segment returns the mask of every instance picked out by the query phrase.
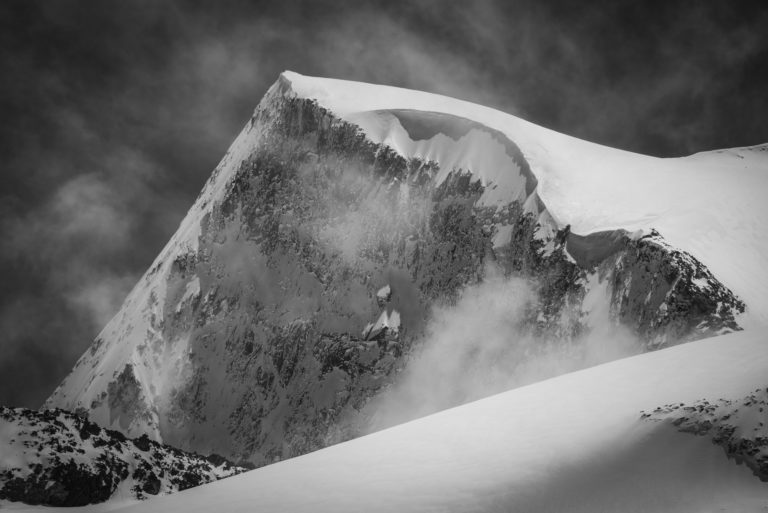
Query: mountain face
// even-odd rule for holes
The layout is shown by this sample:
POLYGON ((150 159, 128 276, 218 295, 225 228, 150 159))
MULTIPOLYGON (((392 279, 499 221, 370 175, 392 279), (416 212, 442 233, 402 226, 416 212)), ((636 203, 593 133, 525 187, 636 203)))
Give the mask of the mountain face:
POLYGON ((133 436, 143 435, 185 449, 263 464, 302 454, 361 433, 359 412, 392 383, 422 342, 433 308, 454 304, 465 288, 483 282, 490 273, 522 279, 534 290, 516 329, 537 340, 567 344, 606 320, 626 327, 649 349, 741 329, 741 323, 764 318, 767 311, 745 282, 768 283, 757 243, 740 252, 740 262, 730 261, 727 248, 751 239, 748 228, 723 205, 747 209, 768 166, 764 147, 696 155, 682 159, 656 159, 610 149, 563 136, 496 111, 425 93, 306 77, 287 72, 271 88, 206 185, 182 225, 114 317, 45 404, 87 414, 91 420, 133 436))
POLYGON ((0 499, 51 506, 79 506, 106 501, 116 497, 138 499, 175 492, 241 473, 247 469, 230 464, 222 458, 206 458, 151 441, 146 435, 132 441, 117 431, 106 430, 83 418, 61 410, 50 410, 39 412, 18 408, 0 407, 0 446, 3 468, 0 472, 0 499))

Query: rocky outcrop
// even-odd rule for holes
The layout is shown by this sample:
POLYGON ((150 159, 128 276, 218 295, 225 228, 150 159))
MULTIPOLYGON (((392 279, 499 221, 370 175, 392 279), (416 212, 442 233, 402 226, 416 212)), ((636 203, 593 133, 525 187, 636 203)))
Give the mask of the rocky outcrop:
POLYGON ((768 416, 765 411, 768 407, 768 389, 759 389, 739 400, 720 399, 716 401, 699 400, 691 404, 682 403, 666 405, 649 412, 642 412, 640 417, 648 421, 669 423, 681 432, 710 438, 713 444, 722 447, 727 457, 739 464, 745 464, 761 481, 768 482, 768 416))
POLYGON ((745 306, 694 257, 665 243, 660 233, 636 234, 617 232, 579 236, 554 222, 538 195, 536 178, 522 151, 502 134, 458 117, 413 111, 389 111, 415 140, 429 141, 441 134, 457 144, 462 137, 474 136, 510 166, 509 192, 479 178, 473 170, 397 152, 388 145, 374 143, 354 124, 342 120, 312 100, 296 97, 283 77, 261 103, 248 125, 213 176, 177 234, 88 353, 47 404, 86 410, 93 419, 128 433, 142 433, 187 450, 214 452, 261 465, 311 451, 360 434, 346 419, 394 380, 421 339, 431 307, 453 303, 465 287, 482 281, 489 268, 529 281, 536 294, 519 328, 545 340, 566 342, 592 328, 595 304, 610 311, 612 321, 628 326, 651 347, 737 329, 736 316, 745 306))
POLYGON ((618 321, 630 327, 654 348, 671 341, 677 343, 741 329, 735 318, 745 310, 745 305, 730 290, 717 280, 703 264, 690 254, 670 246, 657 231, 633 240, 625 237, 622 249, 598 264, 598 271, 612 280, 611 301, 612 313, 618 321))
POLYGON ((121 432, 104 429, 80 416, 61 410, 36 411, 0 407, 0 464, 0 499, 49 506, 79 506, 103 502, 117 495, 127 498, 143 499, 150 496, 169 494, 243 472, 246 468, 234 465, 220 456, 214 455, 207 457, 183 452, 169 446, 152 441, 145 435, 136 439, 127 439, 121 432))

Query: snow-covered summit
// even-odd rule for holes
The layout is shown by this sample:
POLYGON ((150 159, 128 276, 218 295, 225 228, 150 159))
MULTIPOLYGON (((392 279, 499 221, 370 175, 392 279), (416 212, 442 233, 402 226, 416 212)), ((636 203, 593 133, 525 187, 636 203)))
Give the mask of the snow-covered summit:
POLYGON ((413 142, 399 112, 410 110, 425 113, 438 113, 471 121, 473 126, 460 137, 483 139, 483 127, 502 134, 520 148, 538 184, 535 191, 558 226, 570 225, 572 232, 581 235, 620 228, 631 232, 657 230, 674 246, 686 250, 708 266, 715 276, 744 300, 753 319, 768 323, 768 267, 764 264, 768 249, 768 238, 764 231, 768 225, 768 152, 765 145, 700 153, 681 158, 657 158, 616 149, 585 141, 547 129, 511 115, 483 106, 439 95, 393 87, 334 79, 308 77, 287 70, 280 76, 286 93, 314 100, 340 117, 361 127, 372 141, 387 144, 404 155, 463 165, 488 184, 508 184, 515 168, 501 158, 488 158, 493 152, 493 137, 482 150, 482 155, 450 155, 453 148, 479 147, 475 144, 446 144, 452 139, 445 134, 445 122, 432 124, 430 139, 413 142))
POLYGON ((759 234, 767 213, 759 197, 764 192, 767 160, 762 152, 742 149, 675 159, 658 159, 612 149, 568 137, 495 110, 431 94, 351 82, 312 78, 286 72, 269 90, 216 169, 178 229, 114 317, 47 402, 47 406, 87 412, 91 420, 134 437, 142 435, 200 453, 213 452, 262 465, 299 455, 360 434, 356 418, 365 404, 395 382, 413 350, 425 343, 435 305, 455 305, 463 290, 484 281, 489 269, 528 280, 531 302, 504 336, 517 337, 516 329, 555 344, 567 344, 600 324, 623 324, 649 348, 741 329, 745 304, 753 319, 765 318, 768 278, 762 261, 767 239, 759 234))

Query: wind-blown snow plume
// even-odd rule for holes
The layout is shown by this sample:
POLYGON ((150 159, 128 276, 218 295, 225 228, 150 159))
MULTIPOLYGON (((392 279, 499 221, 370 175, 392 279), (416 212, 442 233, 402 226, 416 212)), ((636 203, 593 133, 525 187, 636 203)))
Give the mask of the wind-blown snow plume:
POLYGON ((426 339, 415 351, 402 374, 391 388, 366 406, 365 413, 371 416, 369 429, 375 431, 497 393, 552 377, 643 352, 643 345, 629 330, 613 322, 608 315, 591 317, 592 325, 588 332, 566 343, 562 340, 552 341, 535 334, 525 324, 526 316, 537 302, 537 295, 531 283, 521 278, 502 276, 490 266, 484 282, 465 288, 455 305, 433 307, 426 331, 426 339))

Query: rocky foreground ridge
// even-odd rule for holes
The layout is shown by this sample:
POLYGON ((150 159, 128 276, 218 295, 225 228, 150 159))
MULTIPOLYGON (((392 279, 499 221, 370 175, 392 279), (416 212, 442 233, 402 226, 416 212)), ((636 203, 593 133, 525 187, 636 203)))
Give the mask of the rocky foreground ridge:
POLYGON ((0 471, 0 499, 24 502, 28 504, 54 506, 79 506, 106 501, 114 497, 139 499, 176 492, 237 474, 248 470, 215 455, 207 457, 183 452, 175 448, 152 441, 145 435, 135 439, 128 439, 120 432, 104 429, 82 417, 62 410, 48 410, 40 412, 19 408, 0 407, 0 453, 2 457, 0 471))
POLYGON ((188 450, 219 454, 260 465, 301 454, 359 435, 357 412, 394 380, 422 339, 432 306, 451 304, 466 286, 482 282, 489 269, 528 281, 535 292, 518 331, 544 340, 567 343, 594 328, 596 310, 607 311, 612 322, 628 327, 649 349, 739 329, 737 318, 746 306, 694 256, 667 243, 662 233, 614 231, 577 235, 554 221, 538 194, 536 176, 520 147, 500 133, 463 118, 431 112, 391 111, 376 113, 399 124, 416 144, 462 145, 470 138, 485 143, 515 180, 507 191, 476 177, 472 168, 401 153, 386 144, 374 143, 356 124, 343 120, 313 99, 297 96, 285 75, 269 91, 199 197, 181 227, 114 317, 46 405, 87 412, 91 419, 132 436, 143 435, 188 450))
POLYGON ((734 400, 721 398, 713 401, 702 399, 689 404, 684 403, 668 404, 651 411, 641 412, 641 418, 650 422, 662 422, 670 424, 680 432, 710 438, 713 444, 722 447, 727 457, 739 464, 744 464, 751 469, 754 475, 764 482, 768 482, 768 388, 756 390, 743 398, 734 400))

